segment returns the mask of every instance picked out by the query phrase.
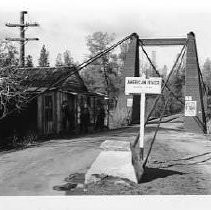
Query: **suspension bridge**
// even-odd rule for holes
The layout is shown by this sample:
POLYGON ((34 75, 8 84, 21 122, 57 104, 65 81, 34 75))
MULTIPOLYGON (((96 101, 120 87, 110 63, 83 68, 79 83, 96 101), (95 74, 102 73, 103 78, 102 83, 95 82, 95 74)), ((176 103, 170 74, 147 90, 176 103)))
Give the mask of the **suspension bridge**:
MULTIPOLYGON (((172 98, 183 106, 184 131, 192 133, 203 134, 207 134, 207 99, 208 95, 207 88, 203 80, 203 79, 199 64, 196 40, 194 33, 190 31, 185 38, 169 38, 141 39, 138 34, 134 33, 126 37, 88 60, 73 68, 73 70, 66 74, 60 76, 57 81, 51 84, 42 94, 54 86, 58 86, 75 73, 80 71, 87 66, 91 64, 98 59, 113 50, 124 42, 129 41, 128 51, 127 51, 122 74, 122 78, 129 77, 140 77, 141 75, 139 61, 140 63, 140 51, 142 51, 152 68, 156 76, 162 78, 162 82, 161 94, 154 97, 147 98, 147 107, 145 115, 146 117, 144 122, 140 122, 140 95, 132 95, 133 102, 128 113, 127 101, 128 97, 124 91, 125 88, 124 79, 122 79, 121 89, 117 101, 116 112, 122 115, 115 115, 115 121, 120 122, 122 126, 127 118, 132 123, 138 123, 146 125, 151 121, 153 113, 158 105, 160 99, 163 97, 165 98, 160 114, 158 117, 157 126, 155 133, 150 143, 149 149, 144 158, 143 151, 137 146, 140 139, 139 133, 131 146, 132 156, 132 162, 135 169, 137 180, 140 182, 151 151, 163 117, 165 115, 165 111, 169 103, 173 103, 168 99, 172 98), (147 46, 182 46, 181 50, 176 59, 167 77, 163 79, 156 68, 146 50, 147 46), (175 94, 170 82, 172 77, 178 74, 178 73, 182 68, 185 73, 185 77, 184 92, 182 98, 175 94)), ((113 126, 117 127, 120 125, 115 125, 113 126)), ((37 87, 36 91, 40 89, 37 87)), ((37 96, 36 94, 32 99, 37 96)))
MULTIPOLYGON (((203 79, 199 64, 195 33, 189 32, 186 37, 180 38, 168 38, 142 39, 138 34, 134 33, 126 37, 82 63, 73 67, 66 67, 71 70, 64 73, 66 74, 62 74, 43 91, 38 92, 43 86, 39 86, 34 90, 34 94, 25 102, 28 103, 38 96, 47 92, 53 87, 58 87, 71 76, 80 71, 101 57, 105 55, 127 41, 129 43, 124 63, 124 67, 121 76, 123 78, 121 81, 121 88, 119 92, 117 103, 115 108, 117 113, 121 113, 121 115, 116 114, 113 118, 115 117, 115 122, 111 121, 111 125, 115 127, 119 127, 123 125, 127 125, 128 121, 132 124, 138 123, 146 125, 152 123, 152 118, 154 121, 154 113, 161 99, 164 99, 164 103, 161 104, 161 110, 155 121, 157 124, 152 140, 151 138, 149 149, 144 153, 139 147, 140 136, 138 132, 134 141, 130 146, 131 151, 132 163, 135 169, 137 181, 140 182, 141 180, 151 152, 154 143, 168 105, 175 101, 183 107, 184 131, 191 133, 202 134, 207 134, 207 105, 208 91, 203 79), (132 95, 132 107, 127 107, 127 101, 129 96, 125 95, 125 77, 140 77, 142 73, 140 70, 140 52, 143 53, 151 66, 156 76, 162 78, 161 94, 159 95, 147 98, 146 103, 145 120, 140 122, 140 95, 132 95), (149 46, 181 46, 181 50, 176 59, 169 73, 166 78, 162 77, 148 54, 146 48, 149 46), (175 93, 171 83, 171 78, 177 76, 181 70, 184 71, 185 81, 182 97, 175 93), (115 125, 116 121, 120 124, 115 125)), ((175 116, 171 119, 174 119, 178 116, 175 116)))
MULTIPOLYGON (((190 32, 187 37, 181 38, 142 39, 135 33, 132 34, 116 44, 96 56, 94 60, 113 49, 126 40, 130 39, 130 42, 124 66, 123 77, 140 77, 139 55, 140 47, 153 69, 157 77, 162 77, 156 68, 149 56, 145 48, 148 46, 171 46, 180 45, 182 48, 171 70, 166 79, 162 79, 162 87, 161 94, 151 98, 146 109, 146 120, 140 122, 140 96, 136 95, 133 95, 133 102, 130 113, 130 122, 144 124, 145 127, 148 124, 155 109, 161 97, 164 97, 164 93, 167 94, 166 99, 159 117, 158 124, 153 137, 150 143, 150 146, 144 158, 143 149, 138 147, 138 143, 140 140, 140 135, 138 134, 134 142, 131 146, 132 156, 132 162, 135 170, 137 181, 140 182, 144 173, 144 169, 146 165, 159 129, 163 117, 170 98, 172 97, 183 106, 184 124, 184 130, 191 133, 206 134, 207 132, 207 115, 206 117, 207 109, 207 99, 208 95, 206 86, 203 79, 199 64, 196 41, 194 33, 190 32), (182 68, 185 73, 185 80, 183 97, 178 97, 172 89, 170 82, 173 75, 177 75, 182 68)), ((123 91, 119 94, 117 108, 122 109, 127 106, 127 97, 123 91)), ((82 65, 86 65, 93 60, 91 60, 82 65)), ((122 91, 125 85, 123 82, 122 87, 122 91)))
MULTIPOLYGON (((140 57, 139 58, 140 49, 142 50, 154 71, 157 77, 162 77, 156 68, 146 50, 146 47, 150 46, 183 46, 175 61, 166 79, 162 78, 162 94, 158 96, 150 102, 151 106, 147 109, 145 125, 148 123, 160 99, 165 91, 170 95, 178 102, 184 106, 184 129, 189 132, 200 133, 207 133, 207 118, 206 114, 207 110, 207 103, 208 91, 203 79, 199 64, 197 48, 195 36, 193 32, 189 32, 184 38, 141 39, 136 32, 128 36, 101 52, 75 67, 68 73, 60 76, 57 81, 52 83, 45 91, 39 94, 43 94, 48 91, 51 87, 59 85, 77 72, 79 72, 86 67, 104 55, 108 53, 126 41, 130 40, 130 41, 124 64, 124 69, 122 73, 122 77, 140 77, 140 69, 139 65, 140 57), (183 98, 177 96, 172 89, 170 82, 172 76, 178 74, 176 73, 183 68, 185 72, 185 85, 183 98), (194 116, 185 115, 185 107, 188 108, 188 102, 193 101, 195 105, 195 112, 194 116)), ((140 96, 134 95, 133 98, 133 103, 129 117, 129 121, 133 123, 139 123, 140 100, 140 96)), ((125 110, 125 116, 120 117, 125 119, 128 118, 127 104, 127 97, 124 93, 124 78, 122 84, 122 90, 120 91, 117 103, 117 109, 125 110)), ((39 95, 37 94, 28 100, 31 100, 39 95)), ((37 87, 36 92, 42 87, 37 87)))

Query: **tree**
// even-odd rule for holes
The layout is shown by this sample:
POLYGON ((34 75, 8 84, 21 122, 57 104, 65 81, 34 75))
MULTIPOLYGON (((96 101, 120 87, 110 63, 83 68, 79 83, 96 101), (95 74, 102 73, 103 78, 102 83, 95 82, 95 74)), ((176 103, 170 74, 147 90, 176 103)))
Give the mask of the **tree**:
POLYGON ((69 50, 67 50, 63 53, 63 57, 61 53, 59 53, 57 54, 55 66, 57 67, 62 66, 72 66, 74 65, 73 58, 72 59, 71 54, 69 50))
POLYGON ((0 120, 6 117, 11 110, 15 108, 19 109, 20 108, 22 103, 25 98, 25 92, 23 86, 21 85, 20 84, 24 76, 21 72, 21 74, 17 71, 18 61, 17 57, 16 57, 18 53, 16 47, 9 42, 3 41, 1 42, 0 43, 0 120))
POLYGON ((71 54, 69 50, 66 50, 63 54, 64 61, 64 65, 67 66, 72 66, 73 64, 73 57, 72 59, 71 54))
POLYGON ((56 66, 57 67, 65 65, 64 64, 62 60, 62 54, 60 53, 58 53, 56 59, 55 67, 56 66))
POLYGON ((17 66, 18 64, 18 57, 17 59, 18 52, 15 46, 9 42, 7 41, 1 41, 0 44, 0 67, 17 66))
POLYGON ((28 55, 26 58, 26 65, 24 66, 29 67, 33 67, 34 65, 33 64, 33 60, 31 55, 28 55))
MULTIPOLYGON (((117 69, 115 69, 116 62, 117 58, 118 57, 110 52, 98 59, 90 65, 84 70, 83 75, 85 82, 90 89, 93 90, 97 91, 102 92, 110 96, 110 94, 114 92, 111 88, 112 78, 116 76, 117 74, 117 69)), ((98 53, 106 49, 111 43, 114 39, 114 34, 109 35, 108 33, 99 32, 95 32, 87 37, 87 46, 90 52, 89 57, 92 57, 98 53)))
POLYGON ((130 40, 128 40, 124 42, 120 45, 120 52, 118 56, 123 63, 124 63, 125 59, 126 61, 126 56, 129 48, 130 40))
POLYGON ((41 49, 40 56, 39 60, 38 60, 40 68, 41 67, 48 67, 50 65, 49 62, 49 53, 46 49, 45 45, 43 45, 41 49))
POLYGON ((211 89, 211 62, 210 58, 207 58, 204 63, 202 68, 202 72, 205 83, 208 85, 209 89, 211 89))
POLYGON ((16 47, 10 43, 5 41, 0 43, 0 120, 6 117, 11 111, 11 110, 16 109, 18 110, 22 108, 23 102, 26 98, 26 93, 25 88, 21 84, 22 81, 25 76, 22 72, 18 71, 17 66, 18 66, 17 51, 16 47))
POLYGON ((24 74, 15 67, 3 67, 5 68, 0 68, 0 120, 6 117, 12 110, 16 110, 17 111, 21 109, 26 103, 27 94, 26 89, 27 88, 22 85, 22 82, 24 78, 24 74))
MULTIPOLYGON (((121 83, 117 82, 118 79, 119 81, 118 72, 119 68, 118 61, 118 56, 111 52, 109 52, 102 56, 90 65, 83 71, 82 76, 88 88, 92 91, 100 92, 105 94, 109 97, 108 103, 107 118, 108 116, 107 123, 107 127, 109 124, 109 116, 110 102, 114 100, 117 97, 119 89, 118 85, 121 83)), ((115 36, 114 34, 110 34, 101 32, 96 32, 87 37, 87 46, 90 53, 89 52, 89 57, 93 57, 93 56, 109 47, 114 40, 115 36)))
POLYGON ((124 69, 124 65, 126 60, 126 56, 129 48, 130 40, 128 40, 124 42, 120 45, 120 53, 118 55, 118 64, 119 66, 117 74, 120 76, 122 73, 124 69))

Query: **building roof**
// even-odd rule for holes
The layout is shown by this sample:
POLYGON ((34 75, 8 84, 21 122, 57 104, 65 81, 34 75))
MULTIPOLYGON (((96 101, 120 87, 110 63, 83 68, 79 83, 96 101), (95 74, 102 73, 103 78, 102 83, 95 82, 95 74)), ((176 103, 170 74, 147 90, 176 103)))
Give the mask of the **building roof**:
POLYGON ((87 88, 84 83, 78 72, 76 72, 67 79, 59 83, 57 82, 66 78, 70 72, 72 72, 76 70, 76 68, 74 67, 37 67, 33 68, 20 68, 19 70, 24 76, 24 80, 22 81, 22 85, 27 86, 29 91, 33 91, 39 88, 39 91, 46 89, 50 87, 52 89, 58 89, 67 91, 82 92, 88 92, 87 88))

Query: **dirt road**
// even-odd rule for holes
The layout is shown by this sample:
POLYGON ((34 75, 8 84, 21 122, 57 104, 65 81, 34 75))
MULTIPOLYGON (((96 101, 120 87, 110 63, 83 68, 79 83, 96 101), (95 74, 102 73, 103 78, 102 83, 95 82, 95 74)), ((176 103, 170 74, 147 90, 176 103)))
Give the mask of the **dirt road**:
POLYGON ((98 148, 102 141, 102 137, 95 137, 94 139, 93 137, 68 140, 54 140, 43 143, 38 146, 18 151, 0 153, 0 195, 55 195, 64 194, 64 192, 60 192, 53 190, 53 186, 55 185, 64 183, 63 179, 71 173, 80 172, 86 172, 87 169, 96 158, 100 151, 98 148))
MULTIPOLYGON (((162 125, 153 148, 147 168, 143 183, 137 185, 129 186, 115 185, 109 181, 102 184, 89 187, 86 192, 82 191, 68 192, 52 190, 54 186, 65 183, 64 178, 73 173, 85 173, 96 158, 100 152, 99 145, 106 140, 112 140, 133 141, 138 131, 138 126, 107 132, 95 134, 79 138, 62 140, 53 140, 32 148, 28 148, 20 151, 6 152, 0 153, 0 195, 50 195, 95 194, 167 194, 211 194, 211 142, 208 136, 186 133, 181 129, 182 123, 167 123, 162 125)), ((149 142, 154 132, 155 126, 151 125, 146 128, 145 144, 147 150, 149 142)))
MULTIPOLYGON (((86 193, 77 192, 75 193, 70 191, 66 193, 69 195, 74 194, 105 195, 115 195, 120 194, 129 195, 133 194, 134 195, 140 194, 145 195, 206 195, 211 194, 211 145, 210 136, 200 135, 184 132, 182 123, 168 123, 166 124, 162 124, 157 137, 143 178, 143 182, 140 184, 131 185, 127 183, 120 185, 118 179, 108 177, 107 179, 104 179, 97 184, 89 186, 86 193)), ((146 128, 145 143, 146 151, 154 133, 156 125, 151 125, 146 128)), ((131 141, 131 136, 135 134, 132 128, 115 136, 115 139, 120 140, 124 137, 131 141)))
MULTIPOLYGON (((182 123, 170 123, 161 125, 161 129, 159 132, 151 154, 150 160, 148 165, 149 169, 146 174, 144 183, 142 185, 142 189, 144 185, 148 190, 140 190, 144 194, 211 194, 211 144, 210 137, 208 136, 187 133, 182 130, 182 123)), ((150 139, 151 133, 148 136, 148 142, 150 139)))

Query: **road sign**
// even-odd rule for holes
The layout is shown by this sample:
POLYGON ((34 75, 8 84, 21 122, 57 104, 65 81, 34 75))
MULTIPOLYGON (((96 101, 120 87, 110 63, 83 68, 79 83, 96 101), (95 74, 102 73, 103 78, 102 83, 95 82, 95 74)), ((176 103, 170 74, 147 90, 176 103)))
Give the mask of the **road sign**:
POLYGON ((143 160, 144 141, 144 126, 145 118, 144 120, 145 110, 145 94, 161 94, 161 88, 162 78, 157 77, 153 77, 148 79, 147 80, 145 75, 141 76, 143 77, 126 77, 125 80, 125 93, 126 95, 131 94, 141 94, 140 107, 140 131, 139 146, 141 150, 141 157, 143 160))
POLYGON ((144 77, 126 77, 125 80, 125 93, 126 95, 131 94, 139 94, 143 93, 154 94, 160 94, 161 92, 161 88, 162 78, 156 77, 152 77, 148 79, 147 79, 144 77))
POLYGON ((196 116, 197 114, 197 101, 185 101, 185 116, 196 116))

